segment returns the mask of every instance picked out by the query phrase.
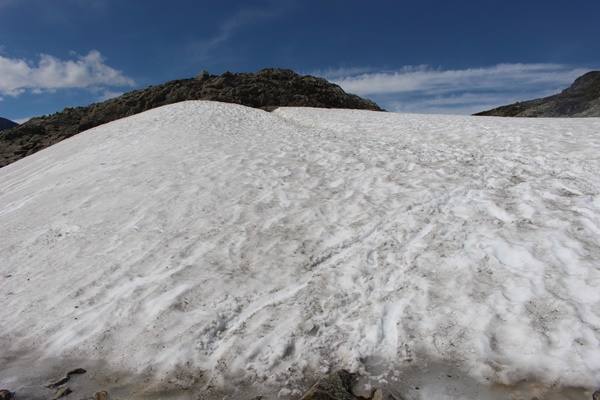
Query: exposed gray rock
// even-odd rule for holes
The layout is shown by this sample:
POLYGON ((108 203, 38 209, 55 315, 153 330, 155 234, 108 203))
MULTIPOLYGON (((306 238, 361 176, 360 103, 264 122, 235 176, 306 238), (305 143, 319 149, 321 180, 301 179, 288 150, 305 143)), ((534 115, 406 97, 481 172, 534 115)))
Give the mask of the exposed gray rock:
POLYGON ((373 394, 371 400, 383 400, 383 393, 381 389, 377 389, 373 394))
POLYGON ((290 70, 282 69, 264 69, 256 73, 233 73, 227 72, 221 75, 211 75, 204 71, 195 78, 171 81, 164 84, 127 93, 119 97, 85 107, 67 108, 61 112, 42 117, 34 118, 19 126, 3 131, 0 135, 0 167, 8 164, 83 131, 114 120, 129 116, 161 106, 188 100, 210 100, 241 104, 270 111, 281 106, 359 109, 383 111, 374 102, 346 93, 338 86, 323 79, 310 76, 301 76, 290 70))
POLYGON ((68 387, 62 387, 57 390, 53 398, 53 400, 56 400, 67 396, 72 393, 72 390, 68 387))
POLYGON ((354 381, 354 375, 347 371, 343 370, 332 373, 323 378, 316 383, 302 396, 301 400, 358 400, 352 393, 352 385, 354 381))
POLYGON ((511 104, 475 114, 481 116, 527 117, 600 117, 600 71, 592 71, 576 79, 573 84, 562 92, 558 94, 544 98, 511 104))

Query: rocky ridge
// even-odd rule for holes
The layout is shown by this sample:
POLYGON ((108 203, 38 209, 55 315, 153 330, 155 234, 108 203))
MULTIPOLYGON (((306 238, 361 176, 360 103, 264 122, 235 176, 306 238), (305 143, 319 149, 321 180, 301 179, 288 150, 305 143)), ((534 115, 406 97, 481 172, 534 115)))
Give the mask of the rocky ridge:
POLYGON ((583 75, 575 80, 571 86, 558 94, 543 98, 523 102, 519 102, 474 114, 478 116, 526 117, 600 117, 600 71, 593 71, 583 75))

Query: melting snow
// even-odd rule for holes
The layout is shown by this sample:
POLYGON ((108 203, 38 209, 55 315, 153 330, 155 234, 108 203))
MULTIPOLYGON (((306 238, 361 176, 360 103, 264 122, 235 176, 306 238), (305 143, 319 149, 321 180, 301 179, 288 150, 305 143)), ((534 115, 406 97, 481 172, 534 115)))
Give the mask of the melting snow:
MULTIPOLYGON (((115 369, 141 374, 177 386, 218 387, 236 382, 300 388, 309 374, 345 367, 392 386, 416 369, 446 365, 476 385, 514 385, 527 379, 549 386, 595 388, 600 381, 600 120, 512 119, 411 115, 361 111, 284 108, 271 113, 235 105, 209 102, 186 102, 167 106, 98 127, 0 169, 0 359, 9 367, 27 352, 42 360, 101 360, 115 369), (200 371, 195 379, 181 378, 181 369, 200 371)), ((426 398, 470 397, 469 390, 436 381, 420 392, 426 398)), ((0 383, 19 385, 18 369, 0 371, 0 383)))

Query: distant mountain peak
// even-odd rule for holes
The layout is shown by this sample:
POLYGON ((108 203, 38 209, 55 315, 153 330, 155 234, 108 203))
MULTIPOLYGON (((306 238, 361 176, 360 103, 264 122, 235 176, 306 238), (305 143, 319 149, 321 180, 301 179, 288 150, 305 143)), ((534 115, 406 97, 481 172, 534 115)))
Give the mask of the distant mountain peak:
POLYGON ((600 71, 591 71, 577 78, 571 86, 563 91, 562 93, 582 93, 589 94, 595 96, 600 96, 600 71))
POLYGON ((5 118, 0 117, 0 131, 14 127, 18 125, 17 123, 5 118))
POLYGON ((581 76, 574 81, 573 84, 558 94, 539 99, 515 103, 475 114, 479 116, 529 117, 600 117, 600 71, 591 71, 581 76))

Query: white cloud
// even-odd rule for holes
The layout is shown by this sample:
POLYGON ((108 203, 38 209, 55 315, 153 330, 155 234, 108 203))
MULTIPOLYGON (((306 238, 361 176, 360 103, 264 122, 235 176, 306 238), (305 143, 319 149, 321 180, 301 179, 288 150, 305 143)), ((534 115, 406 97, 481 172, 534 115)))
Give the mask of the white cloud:
POLYGON ((405 67, 398 71, 360 74, 356 76, 343 77, 336 82, 348 90, 358 94, 374 94, 425 91, 440 93, 461 90, 467 90, 482 89, 487 90, 504 88, 507 84, 514 85, 545 85, 549 84, 562 85, 572 82, 575 78, 589 70, 585 68, 578 68, 557 64, 501 64, 491 67, 454 70, 433 69, 427 66, 405 67))
POLYGON ((215 47, 229 40, 233 36, 236 31, 245 26, 266 18, 269 18, 277 14, 273 10, 255 9, 242 9, 237 12, 227 19, 220 25, 219 30, 216 35, 208 39, 205 43, 210 48, 215 47))
POLYGON ((378 69, 371 67, 341 67, 339 68, 330 68, 318 70, 314 70, 308 73, 309 75, 325 77, 330 80, 348 79, 353 77, 366 75, 374 72, 378 69))
POLYGON ((320 74, 333 81, 349 92, 370 97, 379 102, 386 108, 395 111, 456 113, 461 114, 474 112, 513 102, 545 96, 556 92, 568 86, 576 78, 590 69, 558 64, 516 64, 500 64, 488 67, 460 69, 437 69, 427 66, 408 66, 392 71, 375 71, 371 68, 366 68, 364 73, 359 69, 353 69, 327 70, 320 74))
POLYGON ((24 118, 19 118, 14 120, 14 122, 19 123, 17 124, 22 124, 30 120, 33 117, 22 117, 24 118))
POLYGON ((279 0, 278 1, 272 0, 263 8, 245 8, 237 10, 227 18, 221 22, 215 34, 207 38, 200 40, 196 40, 188 45, 188 49, 196 58, 201 60, 208 59, 211 52, 227 42, 242 29, 247 26, 255 24, 261 21, 277 17, 286 11, 292 4, 291 2, 279 0))
POLYGON ((62 60, 47 54, 40 55, 39 61, 35 64, 22 59, 10 58, 0 54, 0 94, 15 96, 27 91, 37 93, 60 89, 75 88, 121 87, 134 85, 134 81, 126 76, 122 72, 107 65, 100 52, 93 50, 86 55, 79 56, 72 60, 62 60))
POLYGON ((124 92, 120 91, 104 90, 106 91, 103 91, 101 96, 98 99, 98 101, 103 101, 118 97, 124 94, 124 92))

